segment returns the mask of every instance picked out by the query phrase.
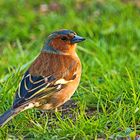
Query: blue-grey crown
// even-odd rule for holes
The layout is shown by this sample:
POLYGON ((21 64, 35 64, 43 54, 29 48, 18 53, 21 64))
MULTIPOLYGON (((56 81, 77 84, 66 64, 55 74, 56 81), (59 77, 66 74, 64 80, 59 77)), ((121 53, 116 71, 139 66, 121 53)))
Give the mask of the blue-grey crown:
POLYGON ((59 35, 60 34, 64 35, 73 34, 75 35, 76 33, 74 31, 65 29, 60 30, 56 31, 51 34, 51 35, 55 34, 54 35, 56 34, 59 35))

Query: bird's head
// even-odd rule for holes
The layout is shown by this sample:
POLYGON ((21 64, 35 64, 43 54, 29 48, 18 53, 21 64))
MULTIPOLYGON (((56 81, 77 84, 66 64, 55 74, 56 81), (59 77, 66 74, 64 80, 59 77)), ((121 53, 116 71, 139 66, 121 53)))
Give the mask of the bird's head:
POLYGON ((84 38, 79 36, 74 32, 73 31, 64 29, 65 30, 62 30, 56 31, 49 35, 46 42, 44 47, 43 47, 42 51, 46 51, 47 52, 59 54, 60 52, 60 54, 63 53, 67 53, 67 54, 75 52, 76 44, 80 42, 85 40, 84 38))

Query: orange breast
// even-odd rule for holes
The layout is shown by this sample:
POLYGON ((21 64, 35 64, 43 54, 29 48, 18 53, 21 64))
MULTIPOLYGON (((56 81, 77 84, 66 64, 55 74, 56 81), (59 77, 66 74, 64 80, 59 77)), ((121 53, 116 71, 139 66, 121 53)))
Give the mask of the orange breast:
POLYGON ((49 97, 44 100, 46 100, 44 105, 43 105, 38 108, 45 110, 53 109, 58 107, 62 105, 67 101, 69 100, 76 90, 79 84, 81 75, 81 66, 80 66, 77 72, 77 77, 71 82, 67 83, 67 86, 64 86, 66 87, 58 92, 51 94, 51 96, 49 96, 49 97))

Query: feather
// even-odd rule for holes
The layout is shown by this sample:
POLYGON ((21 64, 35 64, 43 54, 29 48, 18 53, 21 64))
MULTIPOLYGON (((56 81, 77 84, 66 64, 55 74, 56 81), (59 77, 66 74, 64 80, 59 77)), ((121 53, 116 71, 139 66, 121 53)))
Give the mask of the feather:
MULTIPOLYGON (((49 89, 48 87, 51 85, 52 87, 51 82, 56 79, 52 76, 45 77, 41 76, 32 76, 29 72, 28 70, 24 75, 19 85, 19 87, 16 94, 15 100, 13 104, 13 106, 14 108, 19 106, 26 102, 27 101, 35 97, 36 97, 36 95, 42 92, 48 88, 49 89)), ((55 87, 56 89, 58 88, 56 87, 55 87)))

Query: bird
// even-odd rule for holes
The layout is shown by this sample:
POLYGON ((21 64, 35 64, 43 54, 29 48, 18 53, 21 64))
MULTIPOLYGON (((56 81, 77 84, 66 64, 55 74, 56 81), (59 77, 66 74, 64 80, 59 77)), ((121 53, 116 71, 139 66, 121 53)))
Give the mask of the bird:
POLYGON ((43 110, 49 110, 56 109, 60 106, 62 105, 69 100, 76 90, 79 84, 81 76, 82 68, 80 60, 76 52, 76 49, 77 43, 81 42, 85 40, 85 38, 77 35, 74 31, 66 29, 62 29, 53 32, 48 36, 39 54, 34 61, 29 67, 27 71, 24 74, 20 82, 16 91, 13 103, 10 109, 6 111, 3 115, 0 116, 0 127, 2 127, 9 121, 18 114, 28 109, 35 108, 43 110))

